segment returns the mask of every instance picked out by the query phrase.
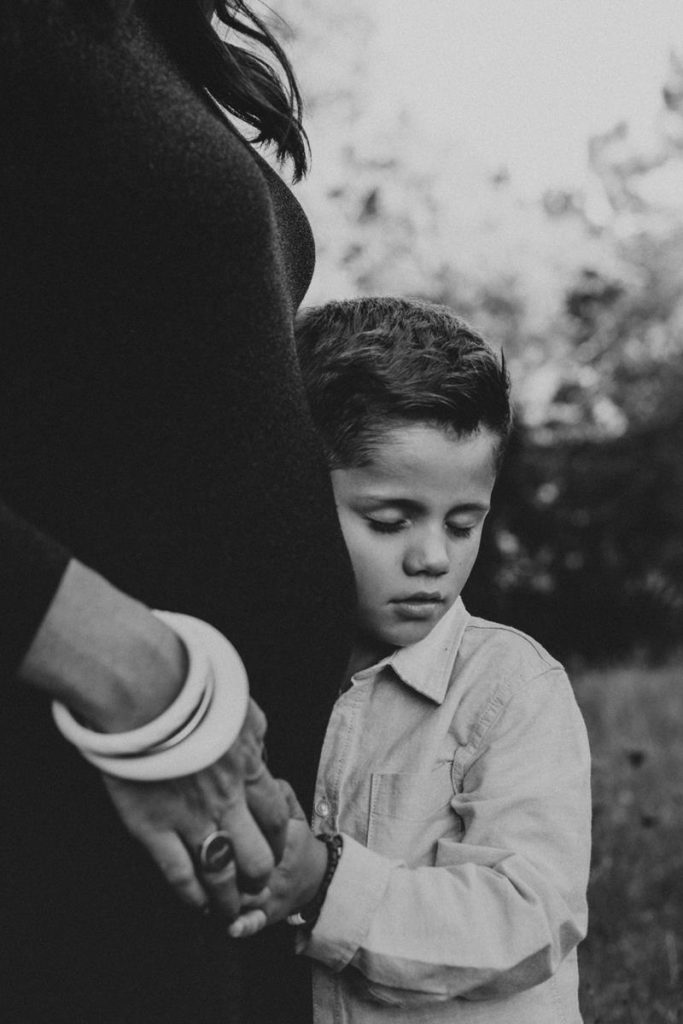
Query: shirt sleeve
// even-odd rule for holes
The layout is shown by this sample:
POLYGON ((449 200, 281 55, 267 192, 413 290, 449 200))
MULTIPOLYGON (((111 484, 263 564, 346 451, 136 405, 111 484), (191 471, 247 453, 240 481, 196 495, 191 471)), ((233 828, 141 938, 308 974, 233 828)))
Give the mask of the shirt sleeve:
POLYGON ((49 538, 17 516, 6 506, 0 502, 0 674, 8 674, 16 670, 31 642, 54 596, 70 558, 68 550, 49 538))
POLYGON ((534 986, 549 978, 585 934, 587 916, 585 895, 590 855, 590 762, 585 727, 565 674, 554 668, 523 686, 504 706, 465 767, 451 806, 465 827, 460 842, 447 837, 438 842, 433 866, 412 867, 383 857, 348 838, 319 919, 302 951, 338 972, 349 965, 361 974, 359 980, 368 997, 382 1003, 406 1006, 461 997, 475 1000, 502 997, 534 986))

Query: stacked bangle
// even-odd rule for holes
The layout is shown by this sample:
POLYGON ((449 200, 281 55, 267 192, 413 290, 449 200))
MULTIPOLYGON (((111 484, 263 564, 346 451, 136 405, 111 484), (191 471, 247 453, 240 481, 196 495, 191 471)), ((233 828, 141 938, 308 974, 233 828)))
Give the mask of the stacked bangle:
POLYGON ((58 702, 53 702, 53 717, 63 736, 78 747, 83 756, 105 773, 136 781, 157 781, 192 774, 212 764, 227 751, 237 737, 245 717, 249 698, 246 672, 239 656, 228 640, 209 624, 190 616, 166 612, 154 613, 175 630, 187 649, 189 661, 188 673, 180 693, 166 710, 150 723, 129 732, 104 734, 90 730, 76 721, 66 707, 58 702))
POLYGON ((287 917, 287 923, 291 925, 301 927, 310 932, 313 928, 319 917, 329 888, 343 851, 343 837, 339 834, 318 834, 315 838, 326 844, 328 857, 326 871, 315 897, 304 907, 298 912, 287 917))

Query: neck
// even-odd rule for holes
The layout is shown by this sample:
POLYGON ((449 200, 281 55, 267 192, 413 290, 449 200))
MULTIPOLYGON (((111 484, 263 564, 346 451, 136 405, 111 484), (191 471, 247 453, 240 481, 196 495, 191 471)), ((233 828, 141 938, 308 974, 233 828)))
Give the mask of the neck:
POLYGON ((346 683, 346 689, 350 684, 351 678, 358 672, 375 664, 394 650, 391 646, 366 637, 357 637, 351 652, 345 675, 346 683))

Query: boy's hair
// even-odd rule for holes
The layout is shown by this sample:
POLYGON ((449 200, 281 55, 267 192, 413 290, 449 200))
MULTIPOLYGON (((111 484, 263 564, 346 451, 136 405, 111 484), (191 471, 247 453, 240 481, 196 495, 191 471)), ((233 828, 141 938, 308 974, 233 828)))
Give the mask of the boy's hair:
POLYGON ((510 381, 502 354, 498 356, 482 337, 446 306, 410 299, 375 297, 333 302, 302 310, 296 320, 295 333, 303 379, 314 422, 321 436, 331 469, 367 465, 379 440, 392 426, 421 422, 453 431, 458 436, 468 436, 485 426, 500 439, 496 449, 496 469, 499 465, 511 431, 510 381))

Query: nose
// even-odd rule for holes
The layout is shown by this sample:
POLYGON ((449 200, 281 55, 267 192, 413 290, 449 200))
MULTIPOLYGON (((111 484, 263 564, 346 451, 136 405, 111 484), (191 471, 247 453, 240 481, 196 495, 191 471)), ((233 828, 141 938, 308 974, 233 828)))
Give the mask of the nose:
POLYGON ((446 574, 451 566, 447 541, 442 529, 440 529, 426 530, 413 538, 404 555, 404 570, 409 576, 423 574, 433 576, 440 576, 446 574))

